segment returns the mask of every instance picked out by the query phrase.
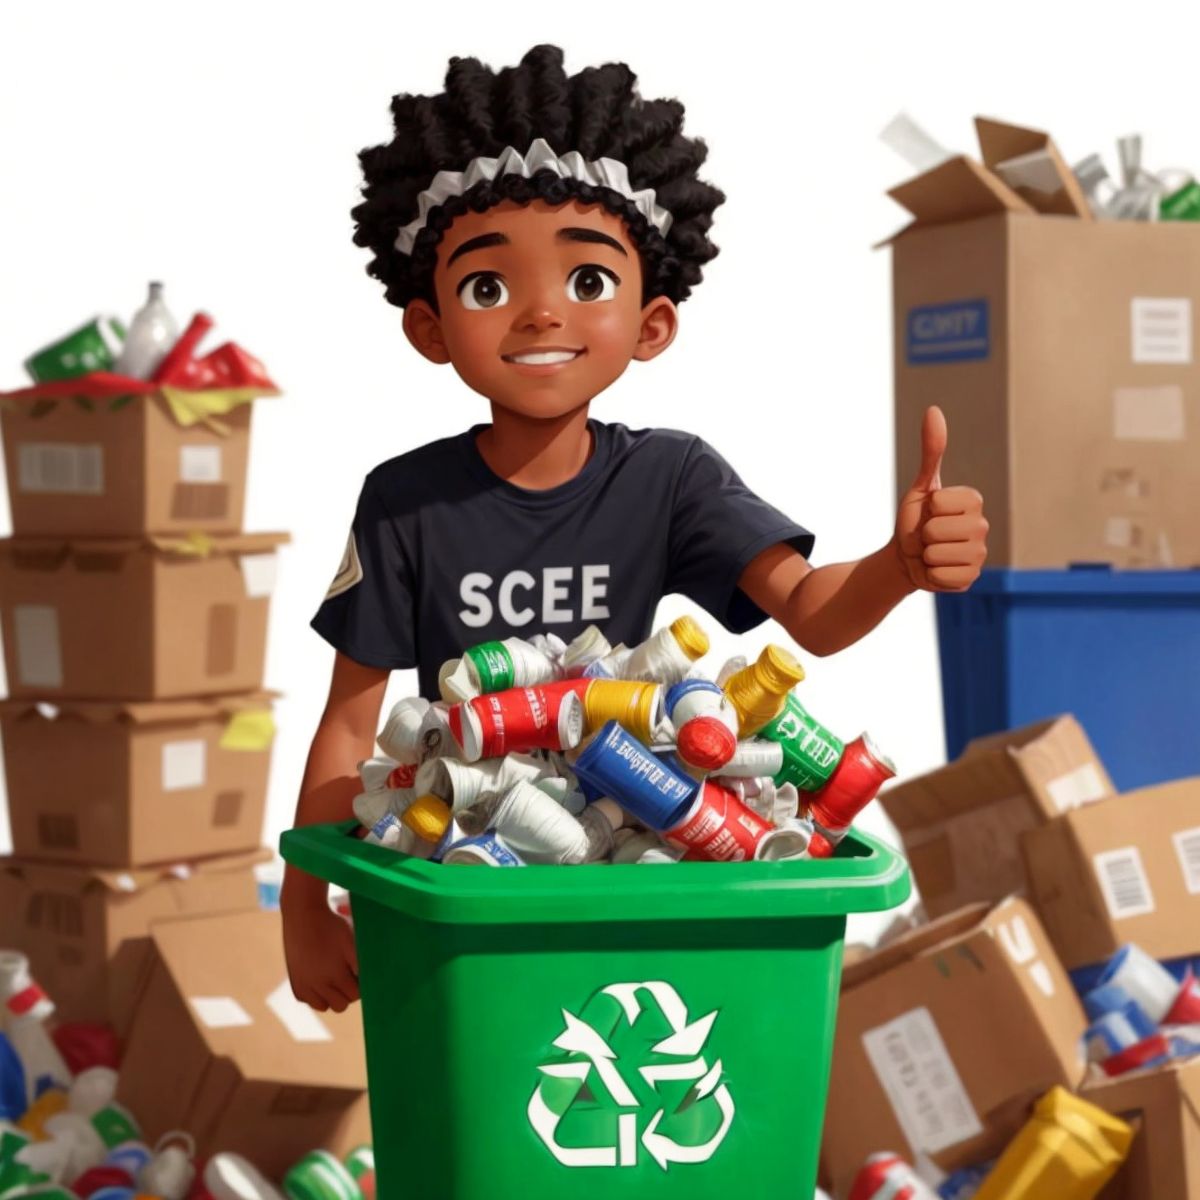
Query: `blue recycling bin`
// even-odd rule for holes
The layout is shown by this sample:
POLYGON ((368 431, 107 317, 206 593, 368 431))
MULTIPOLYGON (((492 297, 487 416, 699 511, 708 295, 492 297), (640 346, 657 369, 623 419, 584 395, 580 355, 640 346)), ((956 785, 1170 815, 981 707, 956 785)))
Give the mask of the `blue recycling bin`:
POLYGON ((987 569, 968 593, 937 595, 936 603, 947 752, 954 759, 971 738, 1070 712, 1080 720, 1120 791, 1200 773, 1200 569, 1121 571, 1105 565, 1083 565, 1060 570, 987 569))

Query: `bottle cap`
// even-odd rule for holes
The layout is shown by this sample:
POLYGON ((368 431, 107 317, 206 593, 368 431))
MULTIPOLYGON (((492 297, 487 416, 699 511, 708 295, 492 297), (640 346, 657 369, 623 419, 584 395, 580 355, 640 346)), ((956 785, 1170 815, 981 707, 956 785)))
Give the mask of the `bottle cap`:
POLYGON ((683 616, 672 622, 669 629, 688 658, 694 661, 706 654, 710 647, 710 640, 700 625, 691 616, 683 616))
POLYGON ((797 659, 786 649, 776 644, 768 644, 761 653, 756 664, 756 672, 764 685, 776 694, 783 695, 805 678, 804 669, 797 659))
POLYGON ((449 807, 441 798, 431 794, 425 794, 416 798, 403 814, 402 821, 417 836, 428 842, 437 842, 443 835, 450 822, 451 814, 449 807))

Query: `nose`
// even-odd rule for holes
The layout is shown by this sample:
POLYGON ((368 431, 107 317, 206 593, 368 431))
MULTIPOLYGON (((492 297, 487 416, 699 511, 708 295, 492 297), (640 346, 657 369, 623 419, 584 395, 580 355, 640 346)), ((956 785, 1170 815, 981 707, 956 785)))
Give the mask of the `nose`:
POLYGON ((539 332, 554 328, 561 328, 565 323, 564 317, 559 309, 553 302, 548 288, 539 288, 537 293, 529 296, 526 303, 515 315, 513 325, 515 330, 528 333, 539 332))

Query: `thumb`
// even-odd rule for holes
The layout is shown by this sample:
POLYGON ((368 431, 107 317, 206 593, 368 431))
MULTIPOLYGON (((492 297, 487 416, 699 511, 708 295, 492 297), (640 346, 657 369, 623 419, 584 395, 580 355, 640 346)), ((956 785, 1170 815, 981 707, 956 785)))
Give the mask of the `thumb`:
POLYGON ((948 436, 947 424, 942 410, 936 405, 927 408, 924 415, 921 432, 921 464, 912 489, 929 492, 941 488, 940 468, 947 444, 948 436))

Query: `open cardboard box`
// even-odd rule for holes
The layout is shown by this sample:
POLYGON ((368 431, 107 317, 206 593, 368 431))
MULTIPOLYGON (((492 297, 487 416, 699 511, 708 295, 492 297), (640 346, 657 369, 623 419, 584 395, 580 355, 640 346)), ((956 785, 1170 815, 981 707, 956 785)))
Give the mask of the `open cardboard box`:
POLYGON ((985 495, 990 525, 988 565, 1057 569, 1082 560, 1131 567, 1193 566, 1200 559, 1200 365, 1195 356, 1195 309, 1200 300, 1200 223, 1093 220, 1073 178, 1045 133, 977 118, 984 163, 958 155, 891 191, 914 220, 892 239, 897 487, 903 489, 917 473, 921 422, 926 406, 940 404, 952 430, 943 475, 948 484, 968 482, 985 495))
POLYGON ((1195 1200, 1200 1194, 1200 1057, 1089 1084, 1082 1091, 1083 1098, 1140 1127, 1125 1163, 1113 1179, 1099 1195, 1098 1200, 1195 1200))
POLYGON ((266 848, 251 852, 150 869, 116 870, 47 864, 10 857, 0 859, 0 945, 21 951, 29 956, 32 974, 55 1003, 57 1019, 108 1022, 123 1034, 150 955, 149 930, 156 920, 258 909, 258 893, 255 866, 274 857, 266 848))
POLYGON ((262 692, 207 699, 146 702, 64 702, 60 706, 24 701, 0 701, 8 807, 15 856, 109 867, 131 867, 253 850, 261 845, 272 737, 271 693, 262 692))
POLYGON ((1017 849, 1019 835, 1077 807, 1115 794, 1112 781, 1082 727, 1072 716, 1066 715, 1016 730, 974 739, 957 760, 930 773, 903 781, 881 795, 881 804, 903 837, 904 849, 928 914, 935 918, 974 902, 994 902, 1027 888, 1024 864, 1017 849))
POLYGON ((274 584, 278 547, 289 540, 287 533, 258 533, 224 537, 53 540, 16 538, 0 540, 0 612, 10 696, 17 699, 164 699, 257 690, 262 686, 269 600, 274 584))
POLYGON ((256 912, 212 918, 161 922, 152 930, 152 966, 144 976, 124 1054, 117 1098, 137 1116, 149 1144, 174 1128, 191 1131, 201 1158, 220 1150, 243 1154, 276 1180, 309 1150, 322 1147, 340 1155, 359 1143, 371 1141, 361 1014, 355 1006, 341 1014, 315 1011, 294 998, 286 973, 279 913, 256 912))
POLYGON ((945 1171, 972 1165, 996 1155, 1024 1123, 1031 1103, 1054 1085, 1076 1088, 1086 1072, 1081 1039, 1086 1023, 1080 1002, 1032 908, 1015 897, 994 906, 974 905, 921 927, 847 967, 843 974, 822 1151, 822 1174, 842 1196, 869 1155, 886 1147, 912 1163, 923 1154, 945 1171))

